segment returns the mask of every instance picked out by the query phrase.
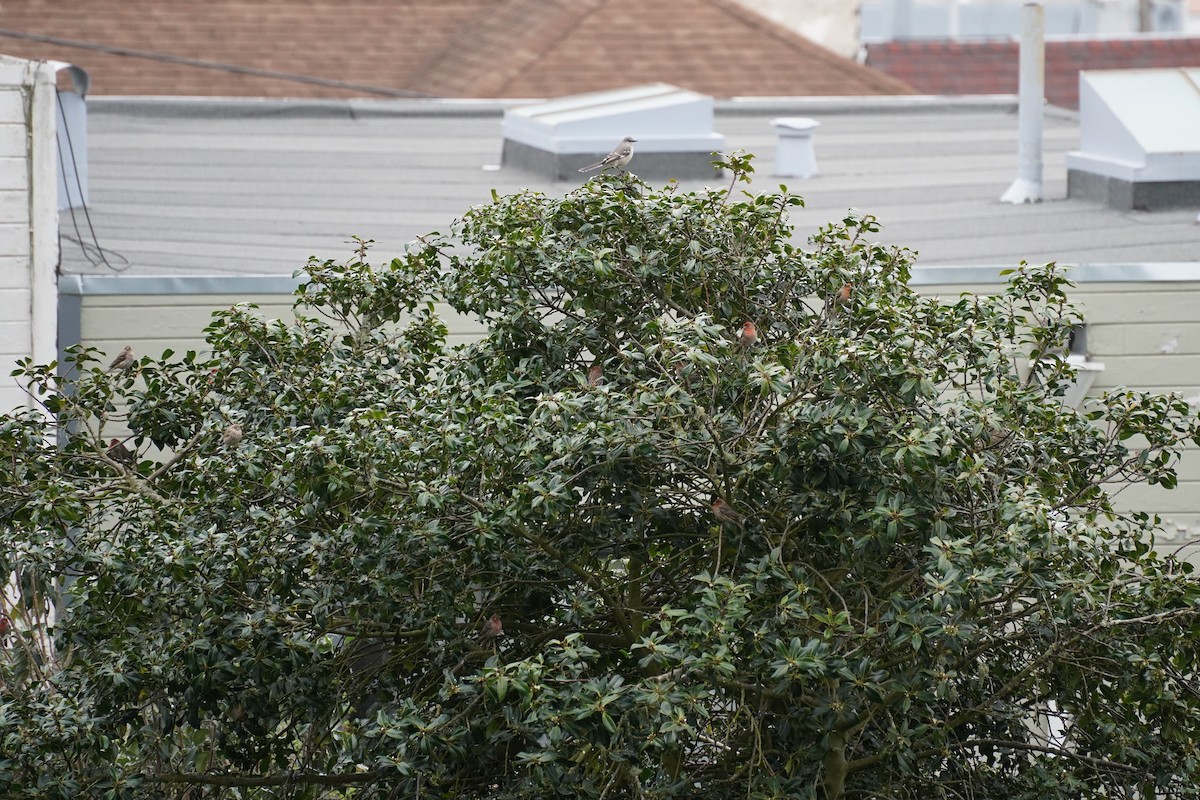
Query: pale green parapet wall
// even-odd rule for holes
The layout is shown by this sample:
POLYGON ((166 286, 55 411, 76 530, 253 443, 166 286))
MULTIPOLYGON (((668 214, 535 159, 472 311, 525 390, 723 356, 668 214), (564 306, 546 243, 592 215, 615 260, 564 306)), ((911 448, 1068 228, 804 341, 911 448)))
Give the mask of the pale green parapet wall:
MULTIPOLYGON (((168 348, 180 354, 188 350, 205 351, 204 328, 210 323, 213 312, 248 302, 258 307, 257 313, 265 319, 293 319, 293 293, 301 279, 282 276, 214 276, 192 277, 138 276, 72 276, 63 277, 60 283, 60 349, 72 344, 83 343, 114 355, 127 343, 139 354, 159 354, 168 348)), ((476 321, 457 314, 448 306, 439 303, 434 309, 450 329, 449 342, 454 344, 479 338, 485 331, 476 321)))
MULTIPOLYGON (((1200 406, 1200 263, 1113 264, 1080 265, 1067 272, 1077 286, 1068 295, 1081 310, 1087 326, 1087 351, 1089 360, 1105 365, 1092 386, 1092 394, 1121 385, 1146 391, 1179 392, 1195 406, 1200 406)), ((1179 486, 1173 490, 1138 485, 1125 490, 1116 497, 1120 508, 1158 512, 1163 521, 1164 535, 1158 546, 1162 552, 1180 549, 1195 562, 1200 562, 1200 451, 1193 447, 1186 451, 1179 465, 1179 486)), ((912 284, 919 292, 950 298, 964 293, 994 293, 1004 284, 998 267, 962 267, 932 267, 915 270, 912 284)))
MULTIPOLYGON (((1090 360, 1105 364, 1093 385, 1093 392, 1121 385, 1153 391, 1177 391, 1200 404, 1200 263, 1081 265, 1069 272, 1078 285, 1071 297, 1082 309, 1088 326, 1087 348, 1090 360)), ((214 311, 247 302, 256 304, 263 318, 292 319, 292 293, 300 279, 283 276, 217 276, 193 277, 72 275, 60 278, 59 348, 79 341, 113 355, 128 343, 139 353, 159 354, 168 347, 178 353, 204 349, 203 332, 214 311)), ((1162 549, 1185 546, 1200 554, 1200 450, 1187 452, 1180 466, 1180 486, 1171 492, 1155 487, 1134 487, 1118 495, 1123 508, 1155 510, 1163 517, 1166 534, 1162 549)), ((911 284, 921 293, 956 299, 962 293, 993 293, 1003 284, 1000 266, 939 266, 915 268, 911 284)), ((485 331, 477 321, 456 314, 443 304, 436 309, 449 328, 451 344, 478 339, 485 331)))

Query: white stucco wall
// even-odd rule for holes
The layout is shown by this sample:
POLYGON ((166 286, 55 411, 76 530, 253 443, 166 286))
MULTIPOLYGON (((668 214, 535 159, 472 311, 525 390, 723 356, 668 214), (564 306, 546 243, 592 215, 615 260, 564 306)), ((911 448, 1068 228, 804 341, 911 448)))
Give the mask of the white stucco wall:
POLYGON ((9 375, 16 360, 27 356, 42 364, 56 359, 58 234, 55 133, 55 71, 53 65, 0 56, 0 413, 28 403, 29 398, 9 375))
POLYGON ((741 4, 766 17, 847 58, 855 58, 859 48, 859 0, 738 0, 741 4))

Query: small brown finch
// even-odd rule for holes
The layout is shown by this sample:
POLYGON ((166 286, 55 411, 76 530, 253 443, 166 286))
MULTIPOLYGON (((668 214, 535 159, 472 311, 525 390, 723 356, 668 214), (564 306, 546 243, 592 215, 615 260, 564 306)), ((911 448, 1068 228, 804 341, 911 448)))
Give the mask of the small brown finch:
POLYGON ((846 282, 836 295, 834 299, 836 304, 844 304, 850 299, 853 288, 852 282, 846 282))
POLYGON ((598 362, 590 367, 587 377, 588 386, 592 387, 597 386, 603 378, 603 366, 598 362))
POLYGON ((240 425, 236 423, 232 423, 226 427, 221 436, 220 441, 221 445, 227 447, 236 447, 241 441, 243 437, 243 431, 240 425))
POLYGON ((742 518, 723 498, 717 498, 712 504, 711 509, 714 516, 720 524, 734 526, 742 524, 742 518))
POLYGON ((120 464, 131 467, 136 465, 136 458, 132 452, 117 438, 112 438, 106 452, 107 456, 114 461, 120 464))
POLYGON ((746 321, 738 334, 738 342, 741 346, 746 347, 752 346, 758 342, 758 332, 757 327, 753 321, 746 321))
POLYGON ((501 617, 497 614, 493 614, 489 619, 485 621, 478 635, 479 642, 483 645, 494 645, 496 641, 503 633, 503 627, 501 617))
POLYGON ((108 369, 109 372, 118 371, 129 371, 135 363, 135 359, 131 346, 126 345, 118 355, 112 361, 108 369))

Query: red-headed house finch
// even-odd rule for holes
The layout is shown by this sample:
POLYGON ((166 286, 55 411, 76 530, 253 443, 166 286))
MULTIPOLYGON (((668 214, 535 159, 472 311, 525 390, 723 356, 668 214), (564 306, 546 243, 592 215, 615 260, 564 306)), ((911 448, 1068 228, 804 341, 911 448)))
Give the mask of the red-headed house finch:
POLYGON ((748 347, 758 343, 758 329, 754 322, 746 320, 738 334, 738 343, 743 347, 748 347))
POLYGON ((128 371, 132 368, 136 361, 134 356, 132 346, 126 345, 118 355, 112 361, 108 369, 109 372, 118 371, 128 371))
POLYGON ((854 285, 850 282, 846 282, 840 290, 836 293, 834 300, 836 304, 844 304, 850 299, 854 285))
POLYGON ((107 456, 114 461, 125 466, 131 467, 136 466, 136 457, 118 438, 112 438, 106 452, 107 456))
POLYGON ((221 436, 220 441, 221 445, 227 447, 236 447, 241 441, 243 437, 243 431, 240 425, 236 423, 231 423, 226 427, 221 436))
POLYGON ((494 645, 503 632, 503 627, 501 618, 498 614, 494 613, 489 619, 484 622, 478 635, 478 640, 481 645, 494 645))
POLYGON ((742 523, 742 518, 723 498, 717 498, 712 504, 711 509, 714 516, 721 525, 736 526, 742 523))

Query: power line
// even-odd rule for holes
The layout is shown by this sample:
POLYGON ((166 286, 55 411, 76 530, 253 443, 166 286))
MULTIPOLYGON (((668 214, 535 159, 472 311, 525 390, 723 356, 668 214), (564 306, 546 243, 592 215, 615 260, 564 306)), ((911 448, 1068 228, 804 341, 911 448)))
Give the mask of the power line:
POLYGON ((0 37, 55 45, 115 55, 149 60, 171 64, 299 83, 400 98, 428 98, 434 95, 419 92, 372 85, 355 83, 279 71, 261 69, 233 64, 89 42, 0 28, 0 37))
POLYGON ((57 102, 59 117, 62 122, 62 130, 65 134, 72 168, 68 174, 67 166, 68 154, 64 153, 61 135, 57 140, 57 145, 60 170, 66 191, 67 205, 76 237, 62 236, 67 240, 78 245, 85 259, 94 267, 102 266, 119 273, 128 270, 132 265, 129 259, 119 253, 101 246, 92 222, 87 203, 84 197, 78 159, 76 155, 68 119, 62 101, 62 91, 57 91, 57 102), (91 241, 85 240, 76 215, 76 207, 71 198, 71 189, 67 174, 74 175, 75 188, 79 196, 79 204, 82 209, 91 241), (108 253, 121 263, 117 266, 109 260, 108 253))

